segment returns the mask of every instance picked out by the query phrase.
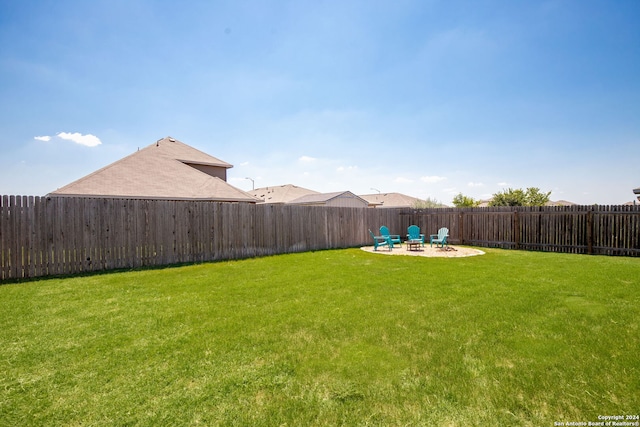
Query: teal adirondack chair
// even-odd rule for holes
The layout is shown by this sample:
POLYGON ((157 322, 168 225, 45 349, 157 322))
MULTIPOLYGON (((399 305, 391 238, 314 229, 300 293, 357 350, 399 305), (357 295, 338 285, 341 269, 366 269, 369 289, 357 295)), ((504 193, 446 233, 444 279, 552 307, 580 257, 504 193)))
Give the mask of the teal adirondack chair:
POLYGON ((401 240, 400 235, 390 235, 389 230, 387 226, 381 226, 380 229, 380 234, 381 236, 389 238, 394 244, 396 243, 400 245, 402 244, 401 240))
POLYGON ((390 238, 382 236, 375 236, 371 230, 369 228, 369 232, 373 240, 374 244, 374 251, 377 251, 378 246, 388 246, 390 252, 393 248, 393 243, 390 238))
POLYGON ((407 240, 418 241, 420 241, 423 247, 424 247, 425 239, 425 235, 420 233, 420 227, 419 227, 415 225, 412 225, 408 227, 407 232, 407 240))
POLYGON ((437 248, 439 244, 443 249, 446 244, 448 247, 447 237, 448 239, 448 229, 443 227, 438 230, 438 234, 430 235, 430 244, 432 248, 433 243, 436 243, 437 248))

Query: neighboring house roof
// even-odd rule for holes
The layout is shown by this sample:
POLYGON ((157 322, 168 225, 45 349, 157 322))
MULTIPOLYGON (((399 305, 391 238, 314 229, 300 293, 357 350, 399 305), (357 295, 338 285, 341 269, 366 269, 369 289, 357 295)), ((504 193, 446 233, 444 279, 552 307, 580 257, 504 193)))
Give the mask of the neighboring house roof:
POLYGON ((559 200, 557 201, 551 201, 547 202, 545 206, 572 206, 577 205, 574 203, 569 201, 563 200, 559 200))
POLYGON ((47 196, 72 197, 142 198, 148 199, 203 200, 256 203, 258 199, 243 191, 232 186, 226 182, 226 171, 232 165, 185 144, 171 137, 166 137, 128 156, 52 192, 47 196))
POLYGON ((320 194, 316 191, 289 184, 285 184, 287 185, 264 187, 247 192, 260 200, 264 203, 287 203, 300 197, 311 194, 320 194))
POLYGON ((420 199, 399 193, 377 193, 375 194, 360 195, 360 197, 366 200, 370 206, 384 208, 412 207, 420 199))
POLYGON ((369 206, 367 201, 349 191, 343 191, 339 192, 310 194, 309 194, 288 202, 289 204, 314 205, 358 207, 365 207, 369 206))

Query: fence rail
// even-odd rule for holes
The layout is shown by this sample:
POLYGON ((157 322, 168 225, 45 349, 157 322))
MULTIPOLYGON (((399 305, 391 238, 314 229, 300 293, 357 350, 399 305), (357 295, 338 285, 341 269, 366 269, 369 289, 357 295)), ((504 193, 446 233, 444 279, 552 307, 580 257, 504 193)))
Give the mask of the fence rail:
POLYGON ((449 227, 451 243, 489 247, 594 254, 640 256, 640 206, 581 206, 545 208, 399 209, 338 208, 288 205, 260 205, 195 201, 82 198, 51 198, 27 196, 2 196, 0 200, 0 281, 36 277, 73 274, 106 270, 232 259, 325 249, 352 247, 371 244, 367 229, 375 230, 386 224, 394 234, 404 235, 409 225, 416 224, 427 234, 434 233, 441 227, 449 227))

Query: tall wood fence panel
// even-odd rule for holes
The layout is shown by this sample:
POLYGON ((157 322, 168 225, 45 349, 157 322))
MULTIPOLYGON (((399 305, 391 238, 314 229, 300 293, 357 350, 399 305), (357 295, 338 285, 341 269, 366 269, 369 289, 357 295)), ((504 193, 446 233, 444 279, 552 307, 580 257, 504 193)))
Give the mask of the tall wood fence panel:
POLYGON ((640 206, 597 206, 533 207, 507 207, 416 210, 405 210, 400 213, 402 228, 410 224, 420 225, 425 234, 435 233, 440 227, 447 227, 449 231, 449 242, 456 244, 463 244, 476 246, 586 254, 609 255, 640 256, 640 206))
MULTIPOLYGON (((240 203, 128 199, 56 198, 17 196, 2 196, 0 200, 0 280, 83 273, 96 271, 253 257, 285 253, 363 245, 368 241, 367 228, 379 227, 378 216, 363 208, 329 208, 287 205, 256 205, 240 203)), ((398 215, 389 211, 380 213, 383 218, 397 219, 398 215)), ((389 226, 397 228, 397 221, 389 220, 389 226)))
POLYGON ((1 196, 0 201, 0 281, 6 280, 153 266, 232 259, 325 249, 372 245, 368 230, 378 235, 380 225, 387 225, 391 232, 405 238, 408 225, 417 224, 428 237, 442 227, 448 227, 450 243, 487 247, 592 254, 640 256, 640 206, 579 206, 552 208, 499 208, 389 209, 345 208, 287 205, 260 205, 195 201, 80 198, 51 198, 24 196, 1 196))

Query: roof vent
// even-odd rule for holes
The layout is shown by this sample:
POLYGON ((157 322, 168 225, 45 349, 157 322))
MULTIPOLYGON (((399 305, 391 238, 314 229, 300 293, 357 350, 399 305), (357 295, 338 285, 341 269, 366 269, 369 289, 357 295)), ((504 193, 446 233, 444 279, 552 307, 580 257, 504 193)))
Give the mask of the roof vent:
POLYGON ((169 141, 172 142, 176 142, 176 140, 174 138, 170 137, 169 136, 169 141))

